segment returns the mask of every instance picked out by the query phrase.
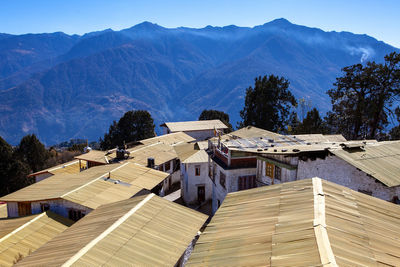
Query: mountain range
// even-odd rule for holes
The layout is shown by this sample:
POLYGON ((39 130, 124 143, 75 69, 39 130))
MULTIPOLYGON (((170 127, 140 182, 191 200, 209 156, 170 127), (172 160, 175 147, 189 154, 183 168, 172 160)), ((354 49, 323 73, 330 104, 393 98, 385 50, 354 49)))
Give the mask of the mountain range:
POLYGON ((12 144, 17 144, 21 137, 29 133, 35 133, 43 143, 49 145, 75 138, 97 140, 107 131, 110 124, 128 110, 145 109, 151 113, 157 125, 165 121, 196 120, 203 109, 217 109, 229 113, 233 125, 240 119, 239 112, 243 107, 246 88, 254 84, 254 77, 272 74, 283 76, 290 81, 290 89, 297 98, 303 97, 312 101, 312 105, 324 112, 330 110, 330 101, 326 93, 345 66, 373 60, 381 62, 386 54, 398 49, 368 36, 344 32, 327 32, 317 29, 293 24, 284 19, 278 19, 252 28, 235 26, 195 28, 165 28, 147 21, 120 31, 107 30, 78 35, 68 35, 61 32, 41 34, 26 34, 22 35, 0 34, 0 135, 12 144))

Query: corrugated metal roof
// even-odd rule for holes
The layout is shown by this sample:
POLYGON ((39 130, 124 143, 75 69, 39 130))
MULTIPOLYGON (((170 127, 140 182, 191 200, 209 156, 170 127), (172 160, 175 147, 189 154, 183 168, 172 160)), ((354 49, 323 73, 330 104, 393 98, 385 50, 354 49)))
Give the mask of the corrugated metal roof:
POLYGON ((194 154, 189 157, 182 162, 185 163, 201 163, 208 162, 208 156, 207 152, 204 151, 206 150, 199 150, 194 154))
POLYGON ((90 213, 60 235, 20 262, 17 266, 62 266, 107 266, 172 266, 177 262, 207 218, 205 215, 154 195, 150 195, 137 197, 127 200, 102 206, 90 213))
MULTIPOLYGON (((74 160, 69 162, 68 162, 39 171, 28 175, 28 177, 34 176, 45 173, 49 173, 53 174, 60 173, 80 173, 79 162, 78 160, 74 160)), ((86 165, 83 161, 81 164, 81 167, 85 167, 86 165)))
POLYGON ((362 148, 355 147, 354 149, 346 149, 339 147, 329 149, 333 154, 366 173, 372 176, 389 187, 400 185, 400 141, 387 141, 385 142, 378 142, 364 145, 362 148))
POLYGON ((101 166, 93 167, 78 174, 62 175, 56 175, 34 184, 8 195, 1 197, 2 201, 32 201, 61 198, 74 202, 93 209, 98 207, 99 205, 113 202, 129 198, 143 189, 150 190, 160 183, 170 175, 167 173, 148 168, 132 163, 126 163, 122 164, 112 164, 101 166), (117 180, 123 183, 113 183, 117 180), (105 180, 108 177, 113 180, 105 180))
POLYGON ((151 190, 167 178, 170 174, 131 163, 126 163, 119 168, 111 172, 106 176, 112 179, 110 180, 98 179, 95 181, 69 193, 62 196, 62 198, 87 207, 94 209, 101 205, 123 200, 128 199, 143 189, 151 190), (117 180, 123 183, 113 183, 117 180))
POLYGON ((74 157, 77 159, 93 162, 104 164, 108 164, 109 162, 106 156, 106 152, 97 150, 92 150, 87 153, 85 153, 81 155, 74 157))
POLYGON ((194 141, 195 139, 185 133, 181 132, 175 132, 177 133, 173 133, 162 135, 155 137, 146 139, 139 141, 141 143, 145 145, 147 145, 161 142, 167 145, 174 145, 182 143, 186 143, 194 141))
POLYGON ((2 197, 0 201, 35 201, 39 200, 60 198, 63 195, 73 190, 106 174, 113 169, 114 169, 121 164, 108 164, 110 165, 99 166, 90 168, 77 174, 57 174, 52 176, 37 183, 35 183, 10 194, 2 197))
POLYGON ((200 150, 204 150, 208 149, 208 141, 200 141, 195 143, 197 144, 197 145, 200 150))
POLYGON ((167 122, 159 126, 161 126, 168 127, 171 132, 175 132, 196 131, 206 130, 221 129, 226 129, 228 128, 224 123, 219 120, 202 120, 198 121, 194 121, 172 122, 167 122))
POLYGON ((182 144, 174 146, 175 152, 176 150, 177 155, 181 162, 185 161, 188 158, 199 151, 196 147, 196 144, 194 143, 189 143, 187 144, 182 144))
POLYGON ((338 266, 374 266, 383 265, 400 266, 400 206, 381 200, 317 178, 316 178, 247 190, 228 194, 223 203, 199 238, 186 266, 338 266))
POLYGON ((282 135, 270 131, 255 127, 256 126, 247 126, 242 128, 222 136, 221 140, 229 139, 233 139, 240 138, 244 139, 249 138, 260 137, 264 137, 272 139, 274 139, 282 135))
POLYGON ((129 162, 133 162, 145 166, 147 165, 147 159, 150 157, 155 159, 155 165, 159 165, 172 160, 178 157, 175 151, 173 146, 167 145, 163 143, 155 143, 150 145, 137 147, 127 150, 130 151, 130 156, 128 160, 129 162))
POLYGON ((48 211, 41 214, 30 216, 11 219, 0 219, 0 266, 11 266, 18 260, 30 254, 72 225, 73 221, 67 219, 48 211))

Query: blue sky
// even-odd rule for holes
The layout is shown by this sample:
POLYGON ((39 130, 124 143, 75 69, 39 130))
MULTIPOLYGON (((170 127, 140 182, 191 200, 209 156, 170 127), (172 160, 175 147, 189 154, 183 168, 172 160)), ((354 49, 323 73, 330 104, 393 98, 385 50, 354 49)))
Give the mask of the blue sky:
POLYGON ((326 31, 336 30, 367 34, 392 45, 400 48, 400 0, 384 0, 378 1, 362 0, 333 1, 321 0, 249 0, 245 1, 227 0, 188 0, 149 0, 145 1, 125 0, 67 0, 63 1, 55 0, 0 0, 0 32, 18 34, 62 31, 71 34, 75 33, 79 34, 109 28, 116 30, 127 28, 144 21, 149 21, 168 28, 183 26, 200 28, 208 25, 217 26, 222 26, 234 24, 240 26, 252 26, 259 25, 277 18, 285 18, 293 23, 307 26, 320 28, 326 31))

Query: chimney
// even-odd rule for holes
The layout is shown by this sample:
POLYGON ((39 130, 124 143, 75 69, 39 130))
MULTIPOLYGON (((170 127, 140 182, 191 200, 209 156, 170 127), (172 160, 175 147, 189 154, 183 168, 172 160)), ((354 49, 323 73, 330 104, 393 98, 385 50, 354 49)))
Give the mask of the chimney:
POLYGON ((154 158, 149 157, 147 160, 147 167, 152 168, 156 167, 155 166, 155 163, 154 158))

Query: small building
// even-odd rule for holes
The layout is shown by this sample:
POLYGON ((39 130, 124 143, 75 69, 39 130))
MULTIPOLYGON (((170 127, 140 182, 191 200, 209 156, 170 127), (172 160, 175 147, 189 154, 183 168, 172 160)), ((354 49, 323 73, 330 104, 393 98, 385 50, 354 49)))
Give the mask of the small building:
POLYGON ((8 217, 18 217, 36 214, 49 210, 55 213, 70 219, 76 221, 101 205, 130 198, 136 195, 150 192, 159 193, 165 184, 165 180, 169 177, 168 173, 162 172, 132 163, 127 162, 122 164, 110 164, 102 166, 93 167, 83 172, 76 174, 58 174, 2 197, 0 199, 7 203, 7 207, 8 217))
MULTIPOLYGON (((254 127, 249 126, 219 137, 208 140, 210 156, 209 169, 210 177, 213 184, 212 208, 213 214, 223 201, 227 193, 239 191, 270 184, 260 177, 260 160, 259 156, 272 152, 279 147, 285 148, 286 153, 291 146, 302 146, 308 148, 321 146, 326 147, 326 144, 346 140, 340 135, 323 135, 319 134, 305 135, 282 135, 254 127)), ((279 165, 273 165, 275 175, 286 172, 286 169, 280 169, 279 165)), ((296 172, 288 172, 288 176, 292 179, 296 176, 296 172)), ((287 165, 289 171, 293 168, 287 165)))
POLYGON ((212 201, 212 184, 209 178, 208 173, 208 164, 209 158, 207 152, 204 150, 195 150, 194 153, 182 161, 181 162, 181 171, 182 175, 181 188, 181 195, 183 200, 186 205, 200 205, 208 201, 212 201))
POLYGON ((36 251, 37 249, 51 240, 61 233, 73 224, 74 222, 50 211, 47 211, 39 214, 27 216, 19 218, 7 219, 0 219, 0 266, 12 266, 23 258, 36 251))
POLYGON ((174 122, 167 122, 159 126, 163 128, 163 135, 179 132, 183 132, 192 137, 198 141, 206 140, 212 137, 216 136, 216 131, 224 132, 228 127, 224 123, 219 120, 202 120, 198 121, 194 121, 174 122))
POLYGON ((272 151, 259 154, 257 166, 257 180, 266 185, 292 181, 303 179, 310 177, 324 175, 325 179, 350 188, 357 191, 380 198, 384 200, 399 203, 400 191, 400 141, 387 141, 383 142, 369 141, 350 141, 342 143, 328 143, 317 145, 282 147, 277 147, 272 151))
POLYGON ((84 163, 80 163, 79 160, 75 160, 68 162, 49 168, 33 173, 29 174, 28 177, 34 178, 34 182, 38 182, 56 174, 64 173, 68 173, 72 174, 75 173, 79 173, 81 170, 86 168, 86 164, 84 163))
POLYGON ((20 261, 16 266, 131 266, 181 266, 185 260, 183 256, 191 250, 194 239, 208 217, 198 212, 159 197, 153 194, 149 194, 122 201, 101 206, 39 249, 33 254, 20 261))
POLYGON ((400 206, 369 196, 339 185, 317 178, 312 178, 298 181, 267 186, 228 194, 223 203, 200 236, 186 266, 400 266, 400 206))

